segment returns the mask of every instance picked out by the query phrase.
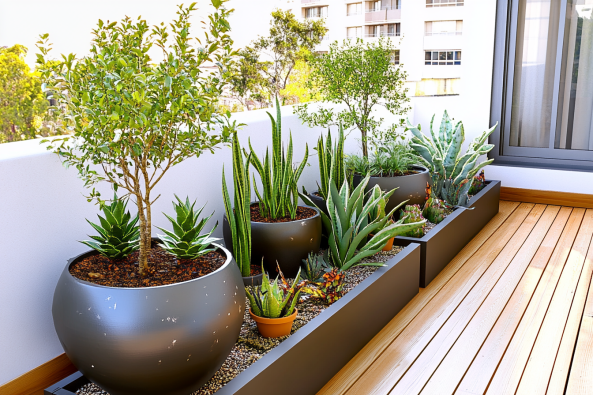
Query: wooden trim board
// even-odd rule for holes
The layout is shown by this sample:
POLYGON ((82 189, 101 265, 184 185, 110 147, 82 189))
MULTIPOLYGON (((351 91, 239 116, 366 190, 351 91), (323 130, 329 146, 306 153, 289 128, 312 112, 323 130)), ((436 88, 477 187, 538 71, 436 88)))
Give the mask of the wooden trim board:
POLYGON ((514 201, 535 203, 556 205, 580 208, 593 208, 593 195, 587 194, 574 193, 551 191, 538 190, 506 187, 502 186, 500 193, 500 200, 514 201))
POLYGON ((0 394, 13 395, 42 395, 44 389, 78 371, 65 354, 61 354, 55 358, 39 366, 28 372, 5 384, 0 387, 0 394))

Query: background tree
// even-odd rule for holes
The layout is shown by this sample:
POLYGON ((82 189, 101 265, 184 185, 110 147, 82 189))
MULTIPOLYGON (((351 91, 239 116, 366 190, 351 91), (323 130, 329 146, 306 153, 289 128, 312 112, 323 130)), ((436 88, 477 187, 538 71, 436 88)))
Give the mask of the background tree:
MULTIPOLYGON (((72 53, 59 61, 46 60, 49 50, 47 34, 40 40, 38 61, 49 90, 53 92, 64 119, 64 126, 72 130, 73 135, 52 139, 49 148, 60 155, 67 166, 75 166, 88 188, 103 179, 135 198, 138 209, 140 228, 139 270, 142 275, 146 272, 151 241, 151 206, 157 198, 150 195, 156 185, 171 167, 192 156, 198 156, 205 150, 211 151, 222 142, 228 141, 234 126, 229 124, 227 118, 215 112, 217 102, 228 79, 228 69, 235 54, 229 32, 228 16, 232 12, 223 6, 226 0, 211 0, 215 10, 209 17, 205 35, 201 41, 190 36, 190 13, 195 10, 195 2, 186 8, 180 6, 175 20, 168 26, 162 24, 151 28, 139 17, 135 22, 127 17, 120 22, 104 23, 100 20, 94 31, 90 55, 78 60, 72 53), (147 55, 153 46, 159 47, 163 54, 160 63, 147 55), (211 69, 212 64, 219 66, 216 72, 211 69)), ((89 198, 101 199, 94 188, 89 198)))
POLYGON ((49 105, 41 88, 41 81, 38 74, 32 72, 24 60, 27 51, 26 47, 17 44, 11 47, 0 47, 0 143, 15 141, 34 138, 43 132, 43 119, 49 105))
POLYGON ((250 46, 238 51, 238 57, 233 66, 232 75, 229 81, 231 97, 239 101, 247 111, 252 110, 258 103, 261 108, 264 102, 266 104, 269 89, 268 82, 263 75, 263 71, 268 67, 271 62, 260 62, 258 53, 250 46))
POLYGON ((404 125, 404 118, 383 128, 384 118, 374 115, 372 111, 382 106, 396 116, 403 115, 409 111, 409 102, 403 85, 408 75, 400 67, 393 64, 393 54, 396 49, 389 39, 381 38, 377 41, 364 43, 361 39, 344 41, 341 46, 337 42, 331 43, 327 54, 312 58, 310 75, 307 83, 312 95, 317 96, 321 102, 336 105, 345 105, 345 109, 340 111, 310 103, 305 103, 295 108, 295 113, 310 126, 326 126, 342 124, 344 128, 356 127, 360 130, 363 156, 368 158, 368 143, 394 139, 399 135, 397 129, 404 125))
POLYGON ((309 61, 310 57, 315 55, 310 54, 306 49, 301 50, 304 54, 302 58, 296 61, 295 65, 290 75, 288 83, 284 89, 280 90, 279 94, 283 99, 284 103, 289 105, 308 102, 313 100, 318 100, 319 98, 311 94, 311 90, 308 88, 307 83, 309 79, 311 71, 311 67, 309 61))

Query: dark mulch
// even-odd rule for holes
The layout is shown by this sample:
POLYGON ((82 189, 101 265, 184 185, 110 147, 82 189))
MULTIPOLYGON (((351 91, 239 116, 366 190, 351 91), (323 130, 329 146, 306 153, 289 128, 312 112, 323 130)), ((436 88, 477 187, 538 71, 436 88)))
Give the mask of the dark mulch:
POLYGON ((157 286, 178 283, 198 278, 213 272, 220 268, 226 262, 226 255, 218 251, 210 252, 200 258, 193 260, 184 261, 178 265, 176 257, 168 253, 153 242, 149 255, 148 260, 150 266, 147 272, 142 276, 138 273, 138 252, 130 254, 127 258, 115 263, 102 255, 96 253, 78 262, 70 267, 70 272, 74 277, 100 285, 115 287, 127 287, 136 288, 157 286))
POLYGON ((314 217, 318 212, 310 208, 299 206, 297 207, 296 218, 291 220, 290 216, 281 217, 274 219, 263 217, 261 215, 258 203, 255 203, 250 206, 251 221, 255 222, 274 223, 290 222, 294 221, 301 220, 314 217))
POLYGON ((253 265, 250 265, 250 276, 256 276, 262 273, 262 267, 255 264, 251 264, 253 265))
POLYGON ((372 177, 400 177, 412 175, 417 174, 420 172, 418 171, 412 170, 399 174, 391 174, 387 173, 373 174, 372 177))

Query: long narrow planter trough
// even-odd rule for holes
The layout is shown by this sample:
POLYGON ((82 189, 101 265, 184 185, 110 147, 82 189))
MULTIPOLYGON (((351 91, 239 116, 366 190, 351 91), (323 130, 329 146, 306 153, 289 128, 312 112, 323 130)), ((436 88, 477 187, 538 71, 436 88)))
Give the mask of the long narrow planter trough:
POLYGON ((457 208, 450 215, 427 234, 421 238, 405 237, 396 237, 393 245, 406 246, 412 243, 419 243, 421 247, 421 262, 419 283, 420 287, 426 287, 445 267, 480 231, 499 211, 500 181, 488 180, 485 188, 476 195, 472 197, 468 208, 457 208))
MULTIPOLYGON (((383 328, 419 291, 417 280, 420 274, 420 265, 421 251, 420 245, 411 243, 399 253, 338 301, 328 308, 218 391, 216 395, 260 395, 265 389, 276 388, 284 395, 314 394, 319 390, 383 328)), ((44 394, 71 395, 89 381, 78 372, 45 390, 44 394)))

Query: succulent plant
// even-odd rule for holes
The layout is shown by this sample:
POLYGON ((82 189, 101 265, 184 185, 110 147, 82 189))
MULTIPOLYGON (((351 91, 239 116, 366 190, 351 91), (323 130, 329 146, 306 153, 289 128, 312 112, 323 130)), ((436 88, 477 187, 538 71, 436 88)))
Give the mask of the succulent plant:
POLYGON ((467 194, 471 196, 475 195, 481 191, 486 185, 485 174, 483 168, 480 173, 478 175, 474 176, 472 185, 469 190, 467 194))
POLYGON ((291 285, 285 280, 279 267, 278 266, 279 275, 281 278, 281 283, 278 282, 278 276, 271 284, 262 264, 263 277, 261 286, 250 287, 246 287, 246 293, 251 305, 251 311, 257 316, 267 318, 277 318, 289 316, 293 313, 301 291, 307 282, 304 281, 299 282, 300 278, 300 269, 295 279, 291 285))
POLYGON ((327 250, 321 253, 309 253, 308 258, 303 260, 303 278, 311 282, 319 282, 327 271, 331 269, 331 265, 328 263, 328 252, 327 250))
POLYGON ((239 140, 236 133, 234 133, 232 142, 233 164, 234 201, 234 207, 231 201, 227 186, 223 166, 223 198, 227 220, 231 231, 233 255, 243 277, 248 277, 251 273, 251 218, 250 214, 251 196, 251 186, 249 174, 249 167, 251 160, 251 154, 248 154, 244 164, 239 140))
MULTIPOLYGON (((383 266, 381 263, 359 263, 362 259, 375 254, 381 250, 390 238, 423 226, 425 221, 416 223, 404 224, 400 221, 387 225, 390 218, 405 202, 401 203, 383 218, 371 218, 369 214, 382 201, 392 195, 393 191, 386 193, 382 191, 376 185, 377 191, 373 191, 369 194, 372 198, 365 201, 364 191, 371 177, 367 175, 355 189, 351 192, 347 181, 345 180, 339 192, 334 181, 330 181, 330 193, 327 203, 329 218, 324 212, 320 213, 325 226, 331 229, 329 240, 330 253, 332 266, 345 271, 357 265, 383 266), (370 234, 375 234, 368 242, 364 243, 370 234)), ((306 195, 300 195, 306 203, 310 201, 306 195)))
POLYGON ((324 300, 327 304, 332 304, 343 297, 346 273, 337 268, 333 268, 322 275, 322 278, 315 282, 315 288, 310 287, 304 288, 304 291, 310 294, 314 297, 324 300))
POLYGON ((488 153, 495 145, 486 144, 487 137, 496 129, 497 124, 474 139, 469 145, 465 155, 461 151, 465 137, 463 123, 459 122, 454 126, 447 112, 445 110, 437 136, 433 128, 434 115, 430 124, 431 139, 421 132, 421 125, 414 126, 408 121, 407 130, 411 131, 413 135, 411 147, 419 153, 431 171, 435 196, 453 205, 466 206, 469 201, 468 192, 472 185, 473 178, 479 170, 491 163, 493 159, 477 164, 479 157, 488 153))
POLYGON ((308 145, 306 148, 305 155, 296 171, 293 167, 293 151, 292 136, 290 136, 288 147, 285 154, 282 144, 281 123, 281 112, 278 98, 276 98, 276 119, 268 112, 272 125, 272 154, 270 159, 269 151, 266 151, 265 159, 263 163, 255 153, 250 142, 250 148, 252 159, 252 164, 260 176, 263 189, 262 194, 258 189, 257 185, 254 181, 255 192, 258 198, 261 215, 267 218, 275 219, 288 216, 292 219, 296 218, 299 196, 297 183, 303 170, 307 163, 308 155, 308 145))
MULTIPOLYGON (((400 221, 404 224, 417 223, 423 221, 425 222, 425 219, 422 214, 422 210, 418 204, 413 205, 406 205, 402 211, 400 215, 401 220, 400 221)), ((401 234, 403 236, 420 238, 420 237, 424 236, 424 226, 407 231, 401 234)))
POLYGON ((323 136, 319 137, 316 149, 318 155, 321 185, 318 185, 318 194, 325 200, 327 200, 329 193, 329 185, 330 179, 334 179, 340 186, 346 178, 344 159, 344 134, 342 124, 339 127, 339 134, 338 141, 334 147, 332 144, 331 132, 328 130, 327 138, 324 144, 323 136))
POLYGON ((184 203, 175 195, 178 203, 173 202, 176 214, 176 220, 163 213, 171 223, 173 228, 173 232, 157 227, 166 234, 158 236, 162 240, 161 248, 175 256, 180 260, 192 260, 204 255, 212 251, 216 250, 216 247, 211 247, 212 243, 220 239, 210 237, 218 223, 207 233, 201 236, 200 233, 213 214, 206 218, 198 220, 204 207, 196 211, 194 209, 195 203, 191 204, 188 197, 184 203))
POLYGON ((114 193, 114 199, 110 205, 103 205, 101 208, 105 217, 98 215, 101 225, 95 224, 87 220, 87 221, 99 234, 99 236, 88 236, 94 240, 85 240, 80 242, 99 252, 102 255, 112 260, 122 259, 139 249, 140 235, 139 229, 137 225, 139 219, 137 214, 133 219, 128 210, 126 213, 127 203, 127 199, 119 199, 114 193))
POLYGON ((447 206, 445 202, 435 197, 430 196, 425 203, 422 213, 422 216, 432 223, 437 224, 443 221, 446 216, 450 213, 450 209, 447 206))

